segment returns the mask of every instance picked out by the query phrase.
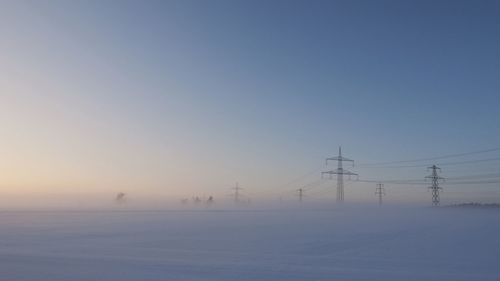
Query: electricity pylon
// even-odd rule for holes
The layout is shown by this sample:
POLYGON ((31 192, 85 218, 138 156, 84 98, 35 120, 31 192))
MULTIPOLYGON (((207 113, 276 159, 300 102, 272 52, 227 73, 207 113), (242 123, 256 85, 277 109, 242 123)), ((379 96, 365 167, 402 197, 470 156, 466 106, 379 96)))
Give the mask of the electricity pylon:
POLYGON ((304 201, 303 200, 304 195, 304 191, 303 188, 301 188, 296 191, 298 191, 299 201, 300 202, 304 201))
POLYGON ((379 201, 379 205, 382 205, 382 197, 385 196, 385 189, 382 187, 385 186, 381 183, 377 183, 376 192, 375 190, 375 195, 378 195, 379 201))
POLYGON ((235 187, 231 188, 234 190, 233 198, 234 196, 234 202, 237 203, 240 201, 239 196, 239 191, 243 189, 244 188, 239 187, 238 181, 237 183, 236 181, 235 187))
POLYGON ((432 183, 432 184, 429 188, 432 192, 432 205, 435 206, 439 206, 440 202, 439 190, 443 188, 439 187, 439 183, 440 181, 444 181, 444 178, 439 176, 437 170, 441 171, 441 169, 435 165, 432 166, 427 168, 429 169, 427 170, 431 169, 432 171, 431 175, 424 177, 427 179, 431 179, 432 183))
POLYGON ((344 169, 343 168, 342 162, 346 161, 348 162, 352 162, 352 163, 354 167, 354 160, 349 159, 344 157, 342 157, 341 151, 341 147, 339 147, 339 155, 336 157, 327 158, 326 161, 326 165, 328 165, 328 161, 337 161, 337 168, 338 169, 324 172, 322 172, 322 177, 324 173, 325 174, 329 174, 331 180, 333 174, 337 174, 337 202, 343 202, 344 200, 344 187, 343 176, 346 175, 355 175, 357 176, 358 174, 349 171, 344 169))

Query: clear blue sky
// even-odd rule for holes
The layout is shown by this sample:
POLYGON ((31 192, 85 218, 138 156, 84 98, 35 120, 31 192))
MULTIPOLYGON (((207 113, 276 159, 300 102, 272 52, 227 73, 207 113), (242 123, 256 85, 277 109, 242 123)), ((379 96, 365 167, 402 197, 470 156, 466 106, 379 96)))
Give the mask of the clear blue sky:
MULTIPOLYGON (((497 147, 500 142, 500 3, 496 1, 184 1, 3 1, 0 8, 1 94, 1 123, 5 137, 0 142, 2 151, 10 155, 0 165, 13 176, 3 178, 1 186, 6 189, 13 185, 30 190, 80 189, 161 192, 177 196, 205 193, 224 193, 237 180, 249 189, 265 192, 323 165, 325 157, 335 155, 339 145, 343 146, 345 155, 362 163, 429 157, 497 147), (31 173, 33 181, 24 180, 22 173, 31 173)), ((426 175, 425 169, 377 171, 353 168, 364 178, 420 178, 426 175)), ((471 174, 480 173, 484 166, 467 167, 471 174)))

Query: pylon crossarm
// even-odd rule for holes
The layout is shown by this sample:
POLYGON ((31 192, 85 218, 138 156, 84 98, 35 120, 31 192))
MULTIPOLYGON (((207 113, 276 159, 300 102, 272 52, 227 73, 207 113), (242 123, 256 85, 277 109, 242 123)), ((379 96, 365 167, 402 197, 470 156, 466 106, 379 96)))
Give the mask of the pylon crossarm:
POLYGON ((329 175, 329 179, 332 179, 332 174, 334 174, 334 171, 328 171, 326 172, 322 172, 321 174, 321 178, 324 179, 324 175, 327 174, 329 175))
POLYGON ((354 160, 348 158, 335 156, 336 157, 331 157, 325 159, 328 161, 345 161, 354 162, 354 160))

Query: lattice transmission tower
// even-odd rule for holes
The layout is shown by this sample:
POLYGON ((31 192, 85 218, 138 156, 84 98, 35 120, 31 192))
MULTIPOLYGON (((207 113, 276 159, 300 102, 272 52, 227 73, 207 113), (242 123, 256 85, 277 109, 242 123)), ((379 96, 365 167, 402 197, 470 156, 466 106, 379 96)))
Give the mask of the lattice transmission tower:
POLYGON ((236 202, 237 204, 240 200, 240 193, 238 192, 244 188, 239 187, 239 184, 240 183, 236 182, 235 187, 231 188, 234 190, 233 196, 235 204, 236 202))
POLYGON ((438 170, 441 171, 441 169, 435 165, 428 167, 428 170, 432 170, 431 175, 424 177, 427 179, 431 179, 432 183, 430 187, 429 188, 432 192, 432 205, 435 206, 439 206, 440 202, 440 189, 443 189, 439 186, 439 182, 444 181, 444 178, 439 176, 438 174, 438 170))
POLYGON ((304 190, 305 189, 301 188, 297 190, 299 199, 299 202, 302 202, 303 200, 304 194, 304 190))
POLYGON ((337 202, 343 202, 344 200, 344 185, 343 176, 346 175, 350 176, 354 175, 357 176, 358 174, 349 171, 343 168, 343 162, 352 162, 352 163, 354 167, 354 160, 349 159, 342 156, 341 147, 339 147, 339 153, 337 157, 331 157, 326 159, 326 165, 328 165, 328 161, 337 161, 337 168, 338 169, 324 172, 322 172, 322 178, 324 174, 328 174, 331 180, 333 174, 337 175, 337 202))
POLYGON ((381 183, 377 183, 376 188, 375 195, 377 195, 379 200, 379 205, 382 205, 383 201, 382 200, 383 196, 385 196, 385 189, 382 187, 385 186, 381 183))

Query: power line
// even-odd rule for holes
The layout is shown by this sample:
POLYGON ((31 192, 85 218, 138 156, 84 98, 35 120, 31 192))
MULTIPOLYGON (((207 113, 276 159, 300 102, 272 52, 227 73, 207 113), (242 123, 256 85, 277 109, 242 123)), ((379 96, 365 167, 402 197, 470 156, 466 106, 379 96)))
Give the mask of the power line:
POLYGON ((308 184, 304 185, 304 190, 311 190, 320 186, 324 183, 325 183, 326 180, 324 179, 320 179, 318 180, 317 180, 308 184))
MULTIPOLYGON (((277 187, 273 187, 273 189, 282 189, 290 186, 300 182, 301 181, 314 174, 321 170, 323 168, 315 168, 315 169, 308 172, 284 184, 278 185, 277 187)), ((273 194, 277 196, 290 195, 296 192, 296 188, 289 188, 291 189, 283 190, 276 190, 269 192, 273 194)), ((307 186, 314 185, 319 181, 315 181, 308 184, 304 185, 304 189, 306 190, 307 186)))
MULTIPOLYGON (((386 184, 395 185, 406 185, 410 186, 421 185, 428 185, 428 183, 423 182, 425 181, 419 182, 403 182, 405 181, 399 182, 394 181, 374 180, 357 180, 352 182, 371 183, 376 183, 381 182, 386 184)), ((498 180, 488 180, 466 181, 448 181, 448 178, 447 181, 448 185, 463 185, 484 184, 500 184, 500 179, 498 180)))
POLYGON ((332 191, 330 190, 332 189, 326 188, 318 190, 316 192, 310 193, 309 192, 308 197, 321 196, 332 191))
POLYGON ((459 179, 465 179, 482 178, 496 178, 500 177, 500 172, 496 172, 498 173, 479 174, 474 175, 470 175, 455 177, 447 177, 447 181, 459 179))
POLYGON ((485 181, 478 180, 480 181, 470 181, 454 182, 450 182, 450 184, 454 185, 459 184, 457 185, 463 184, 467 185, 468 184, 500 184, 500 180, 483 180, 485 181))
POLYGON ((295 183, 299 182, 304 179, 316 173, 322 169, 323 168, 315 168, 315 169, 302 175, 301 176, 294 179, 288 182, 277 187, 278 188, 282 188, 287 187, 295 183))
MULTIPOLYGON (((353 181, 355 182, 376 183, 380 182, 387 183, 420 183, 425 181, 421 179, 357 179, 353 181)), ((469 179, 480 178, 490 178, 494 179, 496 178, 500 178, 500 171, 495 173, 477 174, 460 176, 456 177, 448 177, 446 178, 447 182, 453 182, 457 180, 469 179)))
MULTIPOLYGON (((300 189, 302 189, 304 194, 303 196, 305 197, 305 192, 308 191, 315 189, 319 187, 326 182, 326 179, 319 179, 306 184, 301 187, 300 189)), ((275 195, 280 197, 281 198, 284 196, 292 196, 296 194, 298 190, 299 189, 291 189, 277 193, 275 193, 275 195)))
MULTIPOLYGON (((278 194, 289 196, 299 193, 299 200, 302 201, 306 191, 312 190, 322 186, 325 181, 323 174, 329 174, 331 180, 333 175, 337 175, 337 201, 342 202, 344 198, 344 182, 343 175, 358 175, 343 168, 342 162, 346 161, 350 162, 354 162, 353 160, 343 157, 341 153, 341 149, 339 146, 339 155, 335 157, 327 158, 325 162, 337 160, 338 165, 336 170, 321 172, 322 178, 318 180, 312 181, 304 185, 299 189, 296 188, 281 192, 278 194)), ((452 185, 470 185, 493 184, 500 184, 500 172, 487 173, 467 175, 463 175, 447 178, 447 182, 452 185)), ((422 161, 426 161, 432 159, 442 159, 489 152, 500 150, 500 148, 484 150, 436 157, 411 160, 384 162, 368 164, 363 168, 398 168, 423 167, 428 166, 423 164, 405 165, 375 166, 378 165, 394 163, 406 163, 422 161)), ((414 186, 427 185, 425 181, 421 179, 372 179, 362 180, 358 179, 354 182, 400 185, 414 186)), ((456 161, 437 163, 441 166, 449 166, 496 161, 500 160, 500 156, 490 158, 476 159, 461 161, 456 161)), ((301 181, 315 173, 318 169, 315 169, 281 186, 285 187, 301 181)), ((433 204, 439 204, 439 191, 442 187, 435 189, 434 186, 429 187, 433 192, 433 204)), ((242 196, 245 197, 237 183, 233 195, 235 202, 239 201, 242 196)), ((321 190, 311 193, 308 192, 308 196, 322 194, 324 194, 330 190, 321 190)), ((427 177, 432 179, 432 175, 427 177)), ((444 179, 440 177, 438 181, 444 179)), ((427 168, 432 169, 432 167, 427 168)))
POLYGON ((379 179, 376 179, 372 180, 355 180, 352 182, 371 183, 376 183, 395 184, 426 184, 424 180, 387 180, 379 179))
MULTIPOLYGON (((302 186, 303 191, 308 191, 316 188, 322 185, 326 180, 324 179, 319 179, 306 184, 302 186)), ((291 196, 297 192, 297 189, 293 188, 295 189, 290 189, 279 192, 278 190, 272 194, 280 197, 287 196, 291 196)), ((317 170, 314 171, 317 172, 317 170)))
MULTIPOLYGON (((500 157, 496 157, 494 158, 490 158, 480 159, 461 161, 449 162, 439 163, 440 166, 450 166, 455 165, 470 164, 483 162, 487 162, 496 161, 500 160, 500 157)), ((427 164, 418 164, 414 165, 405 165, 385 166, 365 166, 361 168, 410 168, 425 167, 429 165, 427 164)))
POLYGON ((500 146, 495 148, 475 151, 462 153, 445 155, 441 156, 425 158, 416 159, 410 160, 390 161, 386 162, 366 163, 359 164, 358 167, 374 166, 391 164, 408 163, 414 162, 429 161, 437 160, 442 159, 459 157, 471 155, 484 153, 496 151, 500 151, 500 146))

